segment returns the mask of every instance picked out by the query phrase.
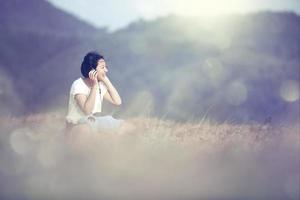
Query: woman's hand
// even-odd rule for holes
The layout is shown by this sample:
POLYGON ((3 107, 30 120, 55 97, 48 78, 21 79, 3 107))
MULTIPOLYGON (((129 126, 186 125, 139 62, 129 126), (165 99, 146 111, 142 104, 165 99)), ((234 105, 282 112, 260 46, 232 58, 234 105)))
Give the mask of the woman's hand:
POLYGON ((99 72, 98 77, 99 81, 103 81, 104 82, 107 77, 106 74, 100 73, 99 72))
POLYGON ((95 70, 91 70, 89 73, 89 77, 92 81, 92 86, 94 86, 98 84, 98 78, 97 80, 98 72, 95 70))
POLYGON ((121 102, 121 98, 118 93, 114 86, 112 84, 107 76, 106 75, 103 81, 104 84, 106 85, 107 89, 108 92, 105 93, 104 98, 110 102, 115 105, 121 105, 122 101, 121 102))

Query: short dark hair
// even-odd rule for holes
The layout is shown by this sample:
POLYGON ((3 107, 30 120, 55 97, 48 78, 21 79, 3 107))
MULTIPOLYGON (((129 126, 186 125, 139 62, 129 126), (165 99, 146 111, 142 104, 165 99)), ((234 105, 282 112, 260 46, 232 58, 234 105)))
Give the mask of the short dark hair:
POLYGON ((104 57, 97 52, 93 51, 88 53, 87 53, 84 58, 81 65, 81 74, 86 78, 90 77, 89 76, 88 74, 92 69, 96 69, 96 68, 100 59, 104 59, 104 57))

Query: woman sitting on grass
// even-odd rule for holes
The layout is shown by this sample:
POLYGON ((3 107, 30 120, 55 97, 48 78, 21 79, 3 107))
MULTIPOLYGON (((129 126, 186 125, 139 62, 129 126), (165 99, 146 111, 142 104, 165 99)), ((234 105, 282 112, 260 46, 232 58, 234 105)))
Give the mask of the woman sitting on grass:
POLYGON ((121 120, 116 119, 111 116, 101 116, 103 98, 116 106, 120 106, 122 102, 118 92, 109 79, 106 74, 108 72, 105 60, 103 56, 96 52, 88 52, 85 56, 81 65, 81 73, 83 77, 78 78, 73 82, 70 90, 68 112, 66 117, 67 123, 67 133, 69 136, 76 132, 76 134, 86 134, 89 132, 98 132, 110 130, 116 131, 119 133, 124 132, 124 129, 128 129, 131 125, 121 120))

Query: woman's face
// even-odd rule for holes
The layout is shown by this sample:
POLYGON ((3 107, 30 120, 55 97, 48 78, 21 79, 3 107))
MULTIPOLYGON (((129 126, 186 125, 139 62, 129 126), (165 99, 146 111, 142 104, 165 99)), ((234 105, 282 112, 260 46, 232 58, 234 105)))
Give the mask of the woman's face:
POLYGON ((98 73, 98 80, 102 80, 106 75, 106 74, 108 71, 106 67, 106 63, 104 59, 100 59, 98 62, 98 64, 96 68, 96 70, 98 73))

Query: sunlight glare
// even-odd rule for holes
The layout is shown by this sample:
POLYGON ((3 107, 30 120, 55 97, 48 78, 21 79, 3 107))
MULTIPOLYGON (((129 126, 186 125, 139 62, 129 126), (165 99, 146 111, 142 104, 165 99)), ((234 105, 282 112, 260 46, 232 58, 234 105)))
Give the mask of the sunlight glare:
POLYGON ((212 0, 208 1, 200 0, 186 0, 184 1, 179 1, 176 3, 173 2, 171 5, 175 6, 174 7, 175 12, 181 14, 179 15, 192 16, 213 16, 221 14, 227 14, 233 12, 238 12, 245 9, 246 5, 245 1, 231 0, 212 0))

